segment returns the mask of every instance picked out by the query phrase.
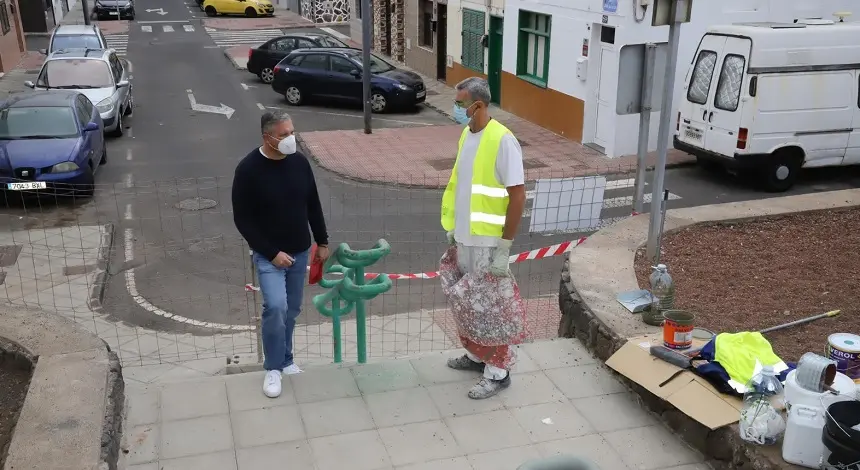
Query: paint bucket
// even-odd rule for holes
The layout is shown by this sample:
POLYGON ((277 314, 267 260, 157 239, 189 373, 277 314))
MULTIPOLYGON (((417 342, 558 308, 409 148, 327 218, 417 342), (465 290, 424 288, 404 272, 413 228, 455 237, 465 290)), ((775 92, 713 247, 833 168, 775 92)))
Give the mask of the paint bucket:
POLYGON ((836 333, 829 336, 825 356, 837 362, 837 370, 851 378, 856 383, 860 383, 860 336, 854 334, 844 333, 836 333))
POLYGON ((663 313, 664 320, 663 327, 663 342, 665 347, 672 349, 686 349, 692 347, 694 315, 688 312, 680 310, 669 310, 663 313))
POLYGON ((837 369, 837 362, 811 352, 803 354, 797 364, 796 371, 797 369, 796 379, 797 383, 803 388, 812 392, 821 393, 827 390, 827 388, 833 384, 836 377, 837 369))

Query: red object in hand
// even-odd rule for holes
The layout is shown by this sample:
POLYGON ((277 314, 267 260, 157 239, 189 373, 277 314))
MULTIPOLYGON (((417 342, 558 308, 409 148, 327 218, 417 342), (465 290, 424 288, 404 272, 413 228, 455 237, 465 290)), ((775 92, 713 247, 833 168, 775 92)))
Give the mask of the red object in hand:
POLYGON ((317 255, 318 246, 316 244, 312 244, 310 255, 311 259, 309 270, 309 277, 308 281, 309 285, 314 285, 318 283, 323 277, 323 273, 324 261, 318 258, 317 255))

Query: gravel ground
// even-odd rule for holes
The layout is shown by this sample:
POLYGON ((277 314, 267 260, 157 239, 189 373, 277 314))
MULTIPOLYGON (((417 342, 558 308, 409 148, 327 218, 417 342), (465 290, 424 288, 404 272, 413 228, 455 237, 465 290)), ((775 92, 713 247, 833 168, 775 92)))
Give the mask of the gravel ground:
POLYGON ((23 405, 31 376, 31 371, 20 367, 15 361, 5 361, 0 355, 0 468, 4 468, 7 451, 20 410, 23 405))
MULTIPOLYGON (((766 334, 776 353, 785 361, 795 361, 808 350, 823 355, 829 334, 839 332, 860 333, 860 208, 847 210, 814 212, 747 222, 693 226, 669 234, 664 238, 661 262, 667 265, 676 285, 676 307, 695 313, 697 325, 719 332, 754 331, 838 309, 842 311, 839 316, 766 334)), ((635 267, 640 286, 647 289, 650 264, 644 261, 644 249, 637 253, 635 267)))

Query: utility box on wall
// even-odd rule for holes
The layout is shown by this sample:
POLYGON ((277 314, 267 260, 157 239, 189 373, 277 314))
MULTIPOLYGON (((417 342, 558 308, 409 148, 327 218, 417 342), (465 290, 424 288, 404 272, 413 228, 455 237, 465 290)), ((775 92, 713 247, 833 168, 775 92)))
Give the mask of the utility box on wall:
POLYGON ((579 57, 576 62, 576 74, 578 79, 582 81, 586 81, 588 76, 588 57, 579 57))

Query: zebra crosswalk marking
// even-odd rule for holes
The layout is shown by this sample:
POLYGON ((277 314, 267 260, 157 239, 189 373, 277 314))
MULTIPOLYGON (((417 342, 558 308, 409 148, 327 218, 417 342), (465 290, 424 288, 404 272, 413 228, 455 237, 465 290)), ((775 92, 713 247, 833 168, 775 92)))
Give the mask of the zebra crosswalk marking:
POLYGON ((194 26, 189 24, 185 24, 187 25, 183 25, 183 29, 187 32, 193 32, 194 30, 194 26))
POLYGON ((105 37, 108 47, 113 49, 116 51, 117 55, 124 56, 127 54, 128 42, 128 34, 117 34, 115 35, 106 35, 105 37))
POLYGON ((248 30, 227 31, 211 30, 207 28, 207 32, 217 46, 222 47, 230 47, 240 45, 256 45, 261 44, 271 39, 278 37, 283 36, 282 30, 278 29, 248 30))
MULTIPOLYGON (((626 195, 617 197, 604 198, 602 202, 601 218, 599 224, 595 227, 574 230, 577 233, 594 231, 616 223, 628 217, 627 215, 618 217, 609 217, 604 214, 605 210, 617 209, 614 211, 617 215, 619 208, 628 208, 632 209, 634 195, 626 195)), ((605 192, 632 189, 635 185, 635 179, 631 178, 606 181, 605 192)), ((535 195, 535 190, 526 190, 527 206, 522 217, 527 218, 531 217, 532 213, 535 195)), ((560 232, 556 231, 541 231, 541 235, 549 236, 572 232, 564 231, 560 232)), ((645 191, 643 202, 646 204, 650 203, 652 199, 652 192, 645 191)), ((669 200, 679 200, 682 196, 669 192, 669 200)), ((584 206, 589 203, 583 203, 584 206)))
POLYGON ((174 30, 172 26, 170 25, 164 25, 163 27, 163 31, 166 32, 173 32, 174 30))

